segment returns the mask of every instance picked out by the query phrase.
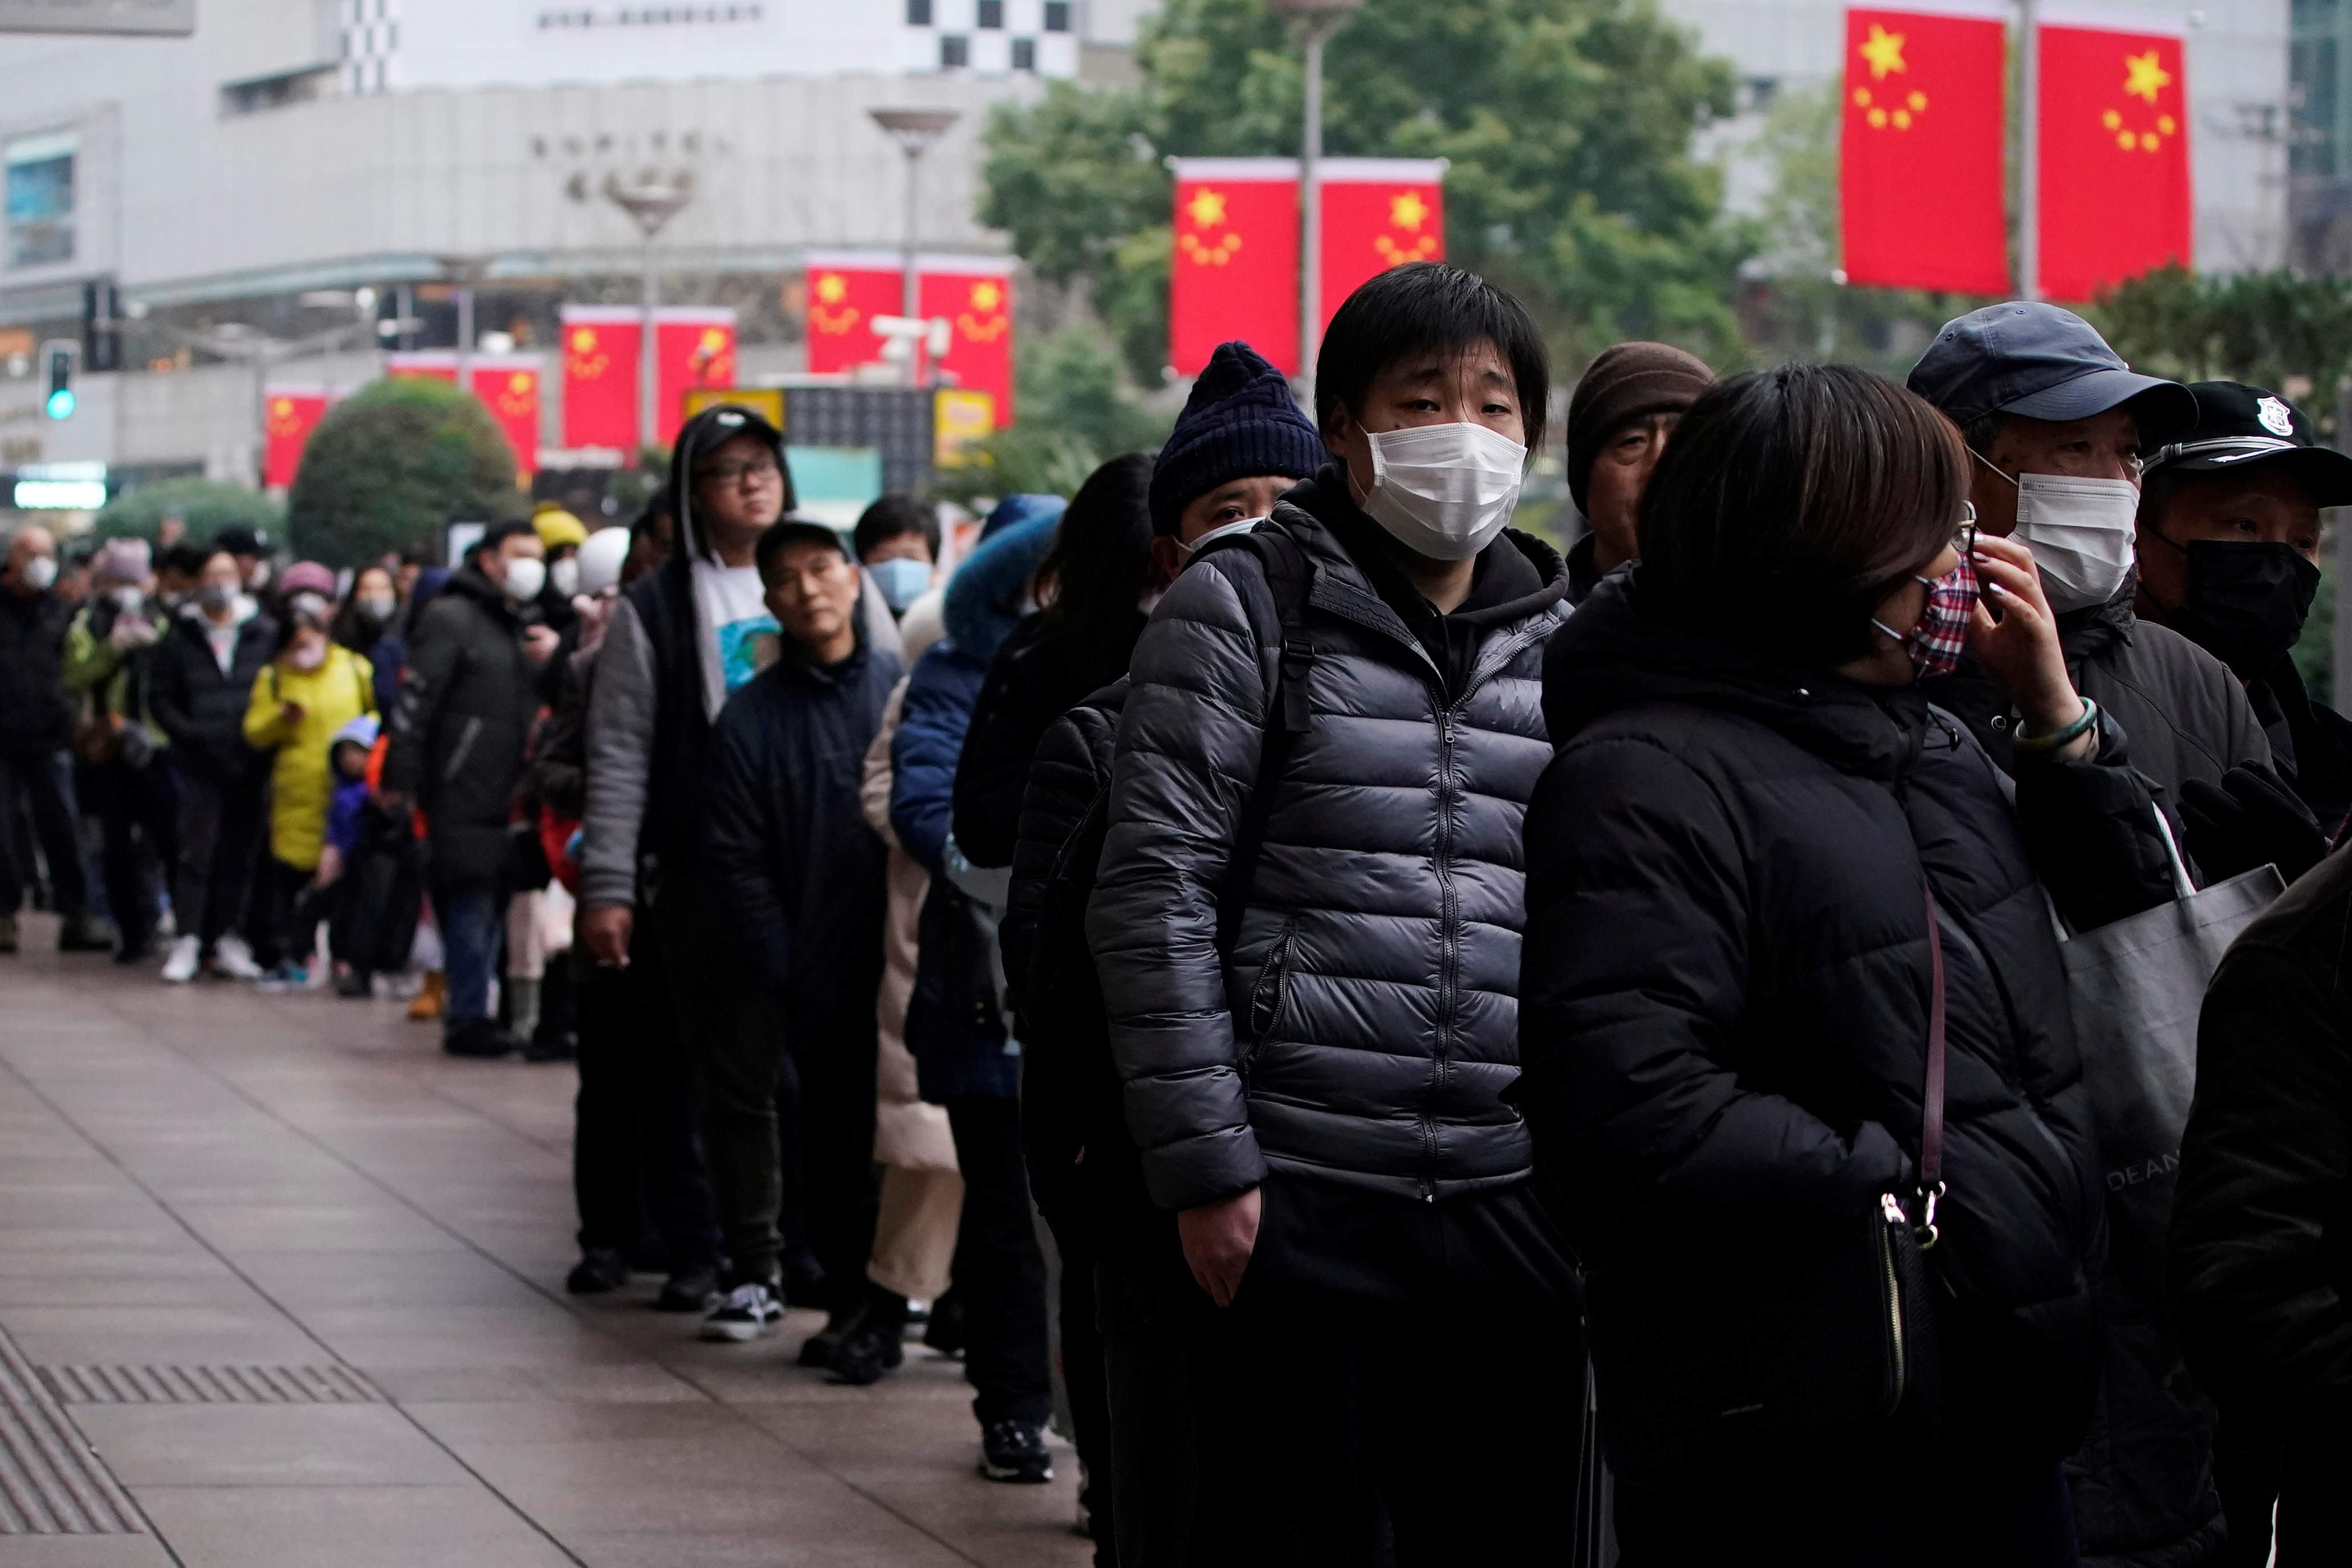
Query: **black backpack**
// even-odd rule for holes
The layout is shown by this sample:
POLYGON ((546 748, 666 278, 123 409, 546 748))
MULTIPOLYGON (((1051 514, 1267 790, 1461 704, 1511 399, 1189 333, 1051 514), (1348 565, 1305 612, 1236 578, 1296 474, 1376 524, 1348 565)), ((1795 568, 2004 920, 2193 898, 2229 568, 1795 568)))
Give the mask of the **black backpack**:
MULTIPOLYGON (((1028 967, 1013 980, 1021 1017, 1023 1126, 1033 1196, 1055 1229, 1075 1222, 1097 1247, 1136 1233, 1138 1214, 1159 1214, 1143 1186, 1137 1150, 1125 1125, 1121 1085, 1110 1059, 1105 1006, 1087 943, 1086 919, 1109 823, 1109 758, 1097 758, 1102 780, 1085 815, 1065 840, 1045 881, 1028 967)), ((1296 540, 1278 523, 1269 522, 1250 532, 1214 542, 1208 550, 1248 549, 1264 568, 1265 591, 1244 591, 1244 603, 1257 639, 1282 650, 1275 688, 1268 693, 1268 729, 1219 903, 1216 949, 1230 956, 1253 883, 1274 791, 1296 736, 1307 730, 1314 646, 1306 621, 1314 568, 1296 540)), ((1122 687, 1088 698, 1087 706, 1124 703, 1122 687)))

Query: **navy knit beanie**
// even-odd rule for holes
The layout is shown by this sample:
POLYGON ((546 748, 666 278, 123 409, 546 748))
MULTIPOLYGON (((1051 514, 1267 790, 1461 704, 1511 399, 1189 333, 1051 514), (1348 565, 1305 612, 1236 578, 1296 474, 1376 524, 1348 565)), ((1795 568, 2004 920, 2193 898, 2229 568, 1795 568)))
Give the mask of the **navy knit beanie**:
POLYGON ((1185 407, 1157 457, 1148 496, 1155 534, 1174 535, 1185 507, 1200 496, 1234 479, 1267 475, 1306 479, 1329 460, 1319 432, 1297 405, 1284 377, 1244 341, 1221 344, 1192 388, 1185 407))

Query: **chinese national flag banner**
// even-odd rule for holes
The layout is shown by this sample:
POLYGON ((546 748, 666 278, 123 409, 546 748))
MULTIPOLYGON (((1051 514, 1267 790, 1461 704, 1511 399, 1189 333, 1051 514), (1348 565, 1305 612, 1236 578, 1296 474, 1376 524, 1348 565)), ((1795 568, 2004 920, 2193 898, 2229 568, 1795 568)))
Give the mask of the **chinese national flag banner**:
POLYGON ((1179 375, 1198 375, 1221 342, 1243 339, 1285 375, 1298 374, 1298 194, 1296 160, 1267 159, 1179 159, 1175 167, 1174 239, 1170 305, 1171 364, 1179 375))
POLYGON ((1316 172, 1321 204, 1319 302, 1323 327, 1354 290, 1377 274, 1404 263, 1444 259, 1442 179, 1444 163, 1433 160, 1328 159, 1318 162, 1316 172))
POLYGON ((540 361, 537 355, 476 355, 468 364, 471 389, 488 410, 513 449, 519 473, 527 477, 535 472, 540 439, 540 361))
POLYGON ((458 355, 453 350, 414 350, 386 353, 385 372, 388 377, 434 379, 456 384, 458 379, 458 355))
POLYGON ((291 486, 309 437, 323 417, 329 405, 327 388, 317 385, 271 385, 265 390, 266 440, 264 471, 264 486, 275 489, 291 486))
POLYGON ((814 373, 838 373, 880 360, 883 341, 871 329, 874 317, 899 315, 903 303, 903 259, 898 255, 882 252, 814 252, 806 260, 806 347, 808 370, 814 373))
POLYGON ((1847 16, 1840 179, 1844 274, 1850 283, 1996 295, 2011 293, 2005 194, 2006 37, 2001 0, 1918 0, 1902 7, 1850 5, 1847 16))
POLYGON ((987 394, 992 402, 994 429, 1010 426, 1013 417, 1013 306, 1009 261, 990 257, 919 256, 919 296, 922 318, 950 322, 950 346, 935 366, 953 385, 987 394))
POLYGON ((2191 262, 2193 214, 2182 37, 2048 23, 2040 28, 2038 201, 2039 270, 2042 294, 2053 300, 2074 302, 2168 262, 2191 262))
POLYGON ((684 420, 684 397, 690 389, 732 387, 735 376, 735 312, 730 308, 669 308, 657 309, 657 434, 662 446, 672 444, 684 420))
POLYGON ((563 368, 562 440, 566 448, 602 447, 635 454, 638 445, 638 372, 642 314, 634 308, 612 307, 565 307, 561 314, 563 368))

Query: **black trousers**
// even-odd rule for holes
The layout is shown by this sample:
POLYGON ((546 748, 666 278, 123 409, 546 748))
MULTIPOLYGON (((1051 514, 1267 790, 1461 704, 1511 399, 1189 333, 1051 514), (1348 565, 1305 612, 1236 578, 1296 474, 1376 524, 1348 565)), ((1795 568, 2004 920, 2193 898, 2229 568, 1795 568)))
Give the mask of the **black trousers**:
POLYGON ((330 941, 335 956, 363 976, 377 972, 400 972, 407 967, 424 894, 423 848, 415 841, 406 820, 387 818, 371 806, 362 809, 359 832, 342 879, 347 885, 335 916, 330 941))
POLYGON ((1020 1134, 1018 1101, 1008 1098, 965 1096, 946 1102, 964 1187, 961 1223, 950 1270, 966 1324, 966 1376, 975 1390, 972 1410, 983 1427, 1007 1418, 1042 1425, 1052 1412, 1052 1397, 1044 1260, 1034 1226, 1020 1134))
POLYGON ((184 769, 181 772, 177 863, 173 879, 173 904, 179 933, 197 936, 207 951, 221 935, 241 929, 265 824, 265 788, 259 779, 222 780, 204 772, 184 769))
POLYGON ((311 953, 320 905, 312 899, 310 884, 315 873, 269 856, 263 861, 251 906, 255 911, 255 928, 247 934, 257 963, 267 969, 283 961, 305 963, 311 953))
POLYGON ((1120 1560, 1116 1500, 1118 1494, 1117 1466, 1112 1437, 1105 1340, 1098 1323, 1097 1259, 1082 1240, 1075 1247, 1057 1231, 1055 1235, 1061 1263, 1059 1312, 1061 1367, 1074 1428, 1072 1437, 1086 1472, 1079 1500, 1093 1535, 1096 1568, 1115 1568, 1120 1560))
MULTIPOLYGON (((876 1128, 877 1020, 873 999, 879 978, 861 974, 851 981, 840 1004, 789 1019, 790 1060, 797 1080, 797 1127, 790 1142, 800 1155, 797 1177, 801 1213, 784 1235, 803 1235, 827 1276, 821 1303, 832 1313, 855 1308, 866 1295, 865 1268, 872 1255, 879 1202, 879 1176, 874 1155, 876 1128)), ((789 1211, 794 1174, 788 1172, 785 1188, 789 1211)))
POLYGON ((2229 1527, 2228 1568, 2263 1568, 2275 1546, 2277 1568, 2308 1568, 2352 1561, 2352 1437, 2324 1423, 2284 1421, 2248 1406, 2223 1406, 2215 1448, 2215 1470, 2229 1527))
POLYGON ((28 812, 42 857, 46 860, 57 913, 67 915, 83 915, 89 907, 89 889, 74 801, 67 787, 67 772, 58 752, 0 756, 0 915, 15 915, 23 907, 25 888, 36 881, 37 868, 24 857, 25 840, 17 827, 18 812, 28 812))
POLYGON ((77 784, 84 811, 96 818, 101 829, 101 881, 126 953, 138 953, 152 936, 159 920, 159 892, 176 858, 180 793, 168 750, 160 750, 142 767, 133 768, 120 758, 78 770, 77 784))
POLYGON ((581 992, 573 1176, 582 1248, 636 1252, 649 1222, 664 1246, 669 1272, 684 1276, 715 1265, 722 1255, 720 1237, 695 1122, 689 1076, 672 1020, 665 979, 656 946, 641 926, 626 969, 598 967, 575 947, 575 977, 581 992))

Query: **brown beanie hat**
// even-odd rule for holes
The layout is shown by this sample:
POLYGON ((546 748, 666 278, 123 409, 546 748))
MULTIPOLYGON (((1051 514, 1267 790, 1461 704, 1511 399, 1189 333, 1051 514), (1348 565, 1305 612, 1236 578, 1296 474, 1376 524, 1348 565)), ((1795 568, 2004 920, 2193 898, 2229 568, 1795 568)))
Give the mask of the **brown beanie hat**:
POLYGON ((1584 509, 1590 471, 1608 438, 1626 422, 1658 413, 1685 411, 1716 382, 1706 363, 1685 350, 1657 342, 1635 341, 1614 345, 1593 360, 1575 386, 1567 418, 1568 476, 1571 494, 1580 511, 1584 509))

